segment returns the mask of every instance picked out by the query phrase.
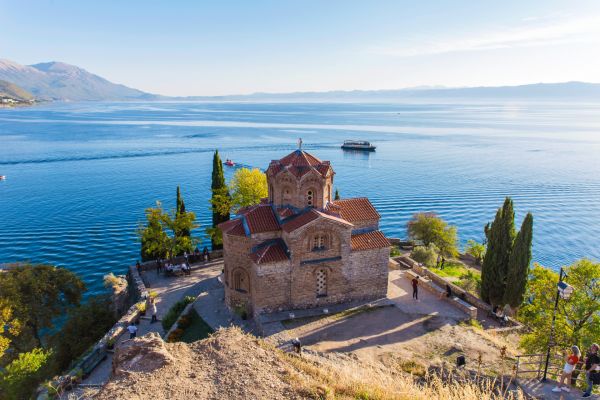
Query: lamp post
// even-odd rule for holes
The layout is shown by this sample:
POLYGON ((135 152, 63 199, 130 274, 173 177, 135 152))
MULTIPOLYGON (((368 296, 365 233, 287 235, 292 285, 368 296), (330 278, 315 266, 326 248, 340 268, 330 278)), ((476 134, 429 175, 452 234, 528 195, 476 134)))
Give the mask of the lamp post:
POLYGON ((551 328, 545 363, 544 373, 541 381, 544 382, 547 380, 547 374, 549 363, 550 358, 551 348, 554 344, 554 335, 556 315, 559 299, 562 298, 567 301, 571 296, 573 292, 574 288, 570 285, 563 281, 563 279, 566 275, 562 266, 560 270, 559 281, 557 287, 556 297, 555 302, 552 319, 551 328))

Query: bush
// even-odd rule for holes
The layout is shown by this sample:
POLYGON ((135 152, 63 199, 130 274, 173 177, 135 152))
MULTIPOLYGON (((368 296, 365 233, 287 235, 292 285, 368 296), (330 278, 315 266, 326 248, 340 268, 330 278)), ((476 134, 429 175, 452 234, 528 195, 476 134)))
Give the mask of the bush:
POLYGON ((481 287, 481 275, 473 272, 469 271, 462 275, 459 281, 455 283, 468 292, 478 295, 480 291, 481 287))
POLYGON ((56 374, 61 372, 68 367, 70 363, 81 355, 91 346, 106 334, 106 333, 115 323, 116 319, 110 308, 110 302, 107 296, 95 296, 89 298, 87 302, 80 306, 71 310, 67 320, 60 331, 53 335, 50 340, 54 353, 52 359, 53 369, 56 374))
POLYGON ((124 284, 124 281, 120 278, 116 276, 112 272, 104 276, 103 279, 104 286, 107 288, 114 288, 120 286, 124 284))
POLYGON ((29 399, 43 379, 45 371, 51 352, 37 348, 29 352, 19 354, 18 358, 9 363, 6 367, 0 374, 0 398, 8 400, 13 400, 29 399))
POLYGON ((401 255, 402 254, 397 246, 392 246, 390 250, 390 257, 397 257, 401 255))
POLYGON ((168 311, 162 320, 162 325, 164 330, 167 331, 170 329, 177 320, 179 316, 188 304, 192 303, 196 299, 192 296, 186 296, 181 300, 174 304, 168 311))
POLYGON ((411 258, 418 262, 423 264, 429 267, 435 267, 437 260, 439 250, 434 244, 430 244, 427 246, 419 246, 414 249, 411 253, 411 258))

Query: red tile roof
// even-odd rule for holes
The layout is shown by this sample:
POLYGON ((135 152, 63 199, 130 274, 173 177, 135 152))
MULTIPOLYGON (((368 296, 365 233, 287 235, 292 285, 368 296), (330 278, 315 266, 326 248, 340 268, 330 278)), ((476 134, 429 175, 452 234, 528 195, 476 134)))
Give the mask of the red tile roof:
POLYGON ((277 240, 275 241, 265 242, 257 246, 254 251, 250 254, 250 258, 257 264, 263 264, 273 262, 277 262, 284 261, 289 259, 286 246, 282 240, 277 240))
POLYGON ((222 232, 226 234, 240 236, 245 236, 245 232, 241 218, 236 218, 231 220, 224 222, 218 225, 222 232))
POLYGON ((280 227, 274 212, 271 206, 266 204, 258 204, 244 211, 243 217, 247 224, 250 234, 265 232, 276 231, 280 229, 280 227))
POLYGON ((352 251, 357 251, 373 249, 389 247, 390 245, 388 240, 381 231, 372 231, 367 233, 352 235, 351 238, 351 245, 352 251))
POLYGON ((294 211, 292 209, 284 207, 277 209, 277 212, 281 219, 282 218, 286 218, 291 216, 294 215, 294 211))
POLYGON ((309 210, 297 216, 282 224, 282 228, 285 232, 289 233, 321 217, 327 219, 350 226, 352 226, 351 223, 336 216, 323 212, 319 211, 315 209, 309 209, 309 210))
POLYGON ((289 233, 311 222, 319 217, 319 214, 313 209, 309 210, 295 217, 289 221, 284 223, 281 228, 286 232, 289 233))
POLYGON ((377 220, 381 219, 379 214, 367 198, 353 198, 351 199, 346 199, 338 200, 328 204, 327 209, 339 214, 341 218, 350 222, 377 220))
POLYGON ((321 176, 326 176, 331 168, 330 161, 322 161, 307 152, 300 150, 296 150, 279 160, 272 160, 268 168, 267 172, 273 175, 276 175, 283 170, 287 170, 295 176, 300 177, 312 170, 316 170, 321 176))

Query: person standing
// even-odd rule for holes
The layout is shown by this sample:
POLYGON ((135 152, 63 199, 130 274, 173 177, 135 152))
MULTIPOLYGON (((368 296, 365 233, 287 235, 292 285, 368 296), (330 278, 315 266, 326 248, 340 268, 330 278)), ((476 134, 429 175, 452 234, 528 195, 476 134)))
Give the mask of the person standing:
POLYGON ((133 321, 132 320, 127 328, 127 329, 130 335, 130 337, 128 338, 132 339, 136 337, 137 332, 138 328, 135 325, 133 321))
POLYGON ((204 247, 203 252, 203 261, 206 262, 209 260, 209 252, 207 247, 204 247))
POLYGON ((413 290, 412 296, 417 302, 418 300, 418 292, 419 276, 414 277, 411 282, 413 290))
POLYGON ((598 374, 600 374, 599 367, 600 369, 600 358, 598 355, 598 351, 600 348, 598 344, 594 343, 591 346, 587 355, 585 363, 586 379, 587 388, 584 393, 582 397, 586 398, 591 396, 592 391, 594 383, 598 381, 598 374))
POLYGON ((154 298, 153 297, 150 301, 151 303, 150 307, 151 311, 151 323, 157 322, 157 308, 156 303, 154 298))
POLYGON ((560 377, 558 385, 551 390, 554 392, 559 392, 563 391, 570 392, 571 378, 573 372, 581 356, 581 353, 578 347, 575 344, 571 349, 571 353, 566 356, 565 363, 563 370, 560 377))

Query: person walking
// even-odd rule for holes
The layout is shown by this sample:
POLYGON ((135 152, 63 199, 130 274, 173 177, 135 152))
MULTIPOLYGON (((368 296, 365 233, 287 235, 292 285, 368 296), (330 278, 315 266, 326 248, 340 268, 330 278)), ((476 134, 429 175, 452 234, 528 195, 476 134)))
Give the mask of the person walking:
POLYGON ((135 325, 133 321, 132 320, 127 328, 127 329, 130 335, 130 337, 128 338, 132 339, 136 337, 137 332, 138 328, 135 325))
POLYGON ((208 262, 209 258, 209 252, 207 247, 204 247, 203 252, 203 260, 204 262, 208 262))
POLYGON ((597 383, 600 377, 600 358, 598 355, 598 351, 600 348, 599 344, 593 343, 590 347, 585 361, 586 381, 587 387, 582 397, 586 398, 591 397, 591 395, 594 383, 597 383))
POLYGON ((571 348, 571 353, 565 355, 565 364, 559 380, 558 385, 553 388, 552 391, 557 393, 563 391, 570 392, 571 381, 571 377, 574 370, 581 357, 581 353, 577 345, 573 345, 571 348))
POLYGON ((419 276, 414 277, 411 282, 413 290, 412 296, 417 302, 418 300, 418 290, 419 280, 419 276))
POLYGON ((156 303, 154 298, 153 297, 150 301, 151 317, 151 323, 157 322, 157 308, 156 303))

